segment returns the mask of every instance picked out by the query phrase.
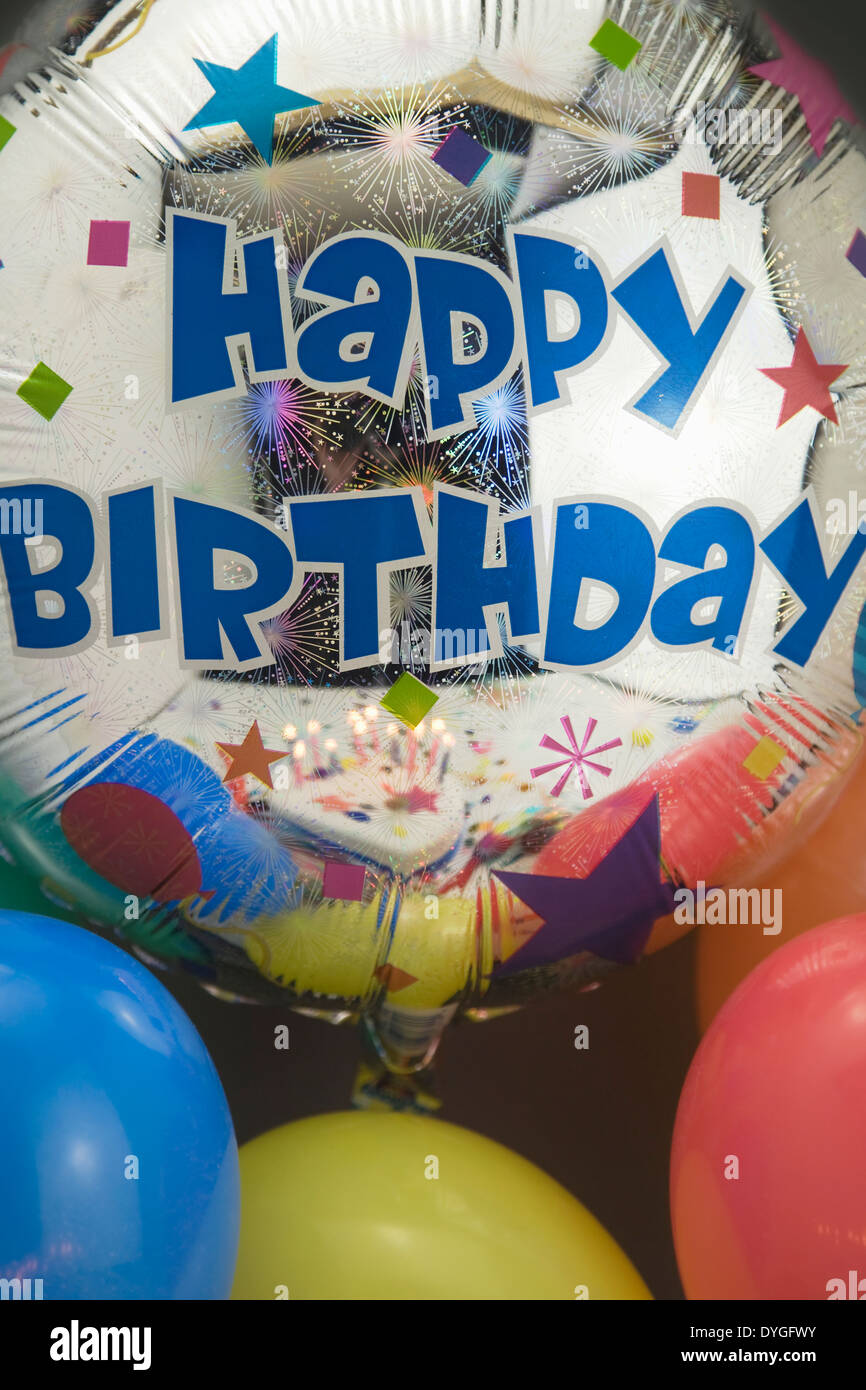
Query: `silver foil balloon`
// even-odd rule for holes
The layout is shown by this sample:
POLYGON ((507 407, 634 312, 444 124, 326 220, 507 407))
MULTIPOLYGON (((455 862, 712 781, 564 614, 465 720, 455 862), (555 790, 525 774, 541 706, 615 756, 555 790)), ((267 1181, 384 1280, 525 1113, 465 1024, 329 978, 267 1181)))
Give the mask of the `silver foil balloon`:
MULTIPOLYGON (((6 67, 1 215, 3 486, 41 478, 97 496, 149 480, 283 525, 286 497, 377 489, 455 484, 497 497, 505 514, 537 506, 548 545, 556 498, 622 497, 661 530, 686 507, 720 498, 769 527, 811 487, 817 516, 833 518, 856 497, 862 465, 865 278, 845 253, 866 216, 866 171, 842 105, 823 89, 824 137, 794 91, 754 70, 785 53, 778 33, 756 30, 729 4, 450 0, 280 0, 143 0, 99 6, 64 35, 34 17, 6 67), (506 228, 549 233, 595 250, 616 279, 664 238, 696 315, 728 267, 752 286, 746 306, 679 434, 664 433, 627 408, 659 362, 623 319, 557 411, 528 414, 521 372, 475 404, 475 428, 431 442, 425 427, 426 376, 416 359, 400 410, 358 393, 325 394, 296 379, 248 381, 236 397, 173 413, 166 405, 166 223, 169 208, 234 219, 239 238, 276 231, 290 288, 317 247, 344 232, 383 231, 411 248, 459 252, 508 269, 506 228), (308 102, 274 116, 272 151, 218 105, 215 68, 239 70, 276 35, 277 82, 308 102), (835 419, 807 407, 779 428, 780 389, 762 370, 788 364, 800 329, 819 363, 846 364, 832 385, 835 419), (477 176, 463 181, 432 157, 456 127, 490 154, 477 176), (50 419, 19 393, 39 362, 73 388, 50 419), (87 257, 91 222, 130 224, 128 254, 104 265, 87 257), (621 67, 595 38, 608 20, 641 46, 621 67), (720 205, 688 210, 682 190, 703 179, 720 205)), ((562 984, 590 985, 620 962, 669 939, 674 888, 740 877, 786 854, 836 796, 859 749, 858 633, 866 582, 858 567, 805 669, 770 651, 800 605, 768 566, 757 574, 747 628, 729 651, 662 651, 647 638, 599 671, 543 670, 537 645, 502 640, 501 656, 430 673, 431 579, 423 567, 394 572, 380 665, 356 672, 339 670, 339 581, 332 573, 309 574, 292 606, 263 625, 273 664, 249 674, 185 671, 174 634, 37 660, 15 652, 8 623, 0 625, 2 842, 56 896, 121 934, 149 961, 182 964, 218 995, 283 1000, 337 1020, 360 1017, 393 1073, 421 1069, 449 1018, 488 1015, 562 984), (401 671, 410 671, 437 696, 428 716, 412 729, 380 703, 401 671), (597 886, 540 910, 528 877, 597 886), (642 824, 636 859, 620 846, 642 824)), ((827 525, 821 546, 831 570, 850 539, 850 527, 827 525)), ((224 585, 250 583, 242 557, 225 558, 224 585)), ((33 566, 55 563, 51 537, 35 537, 33 566)), ((605 593, 588 594, 584 621, 604 621, 605 593)), ((105 577, 98 573, 92 599, 104 617, 105 577)), ((313 310, 295 297, 295 326, 313 310)))

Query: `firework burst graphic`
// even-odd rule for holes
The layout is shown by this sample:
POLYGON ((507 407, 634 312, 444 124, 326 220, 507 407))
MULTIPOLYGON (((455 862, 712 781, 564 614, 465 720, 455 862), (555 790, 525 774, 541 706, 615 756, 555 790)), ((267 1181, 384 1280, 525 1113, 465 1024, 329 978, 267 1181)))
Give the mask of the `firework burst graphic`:
POLYGON ((731 12, 726 0, 661 0, 660 9, 665 12, 668 22, 673 21, 677 38, 681 41, 697 42, 716 32, 724 20, 731 12))
MULTIPOLYGON (((387 206, 383 200, 376 204, 375 228, 393 236, 410 248, 420 251, 447 251, 467 255, 489 253, 496 240, 491 235, 497 224, 490 218, 482 218, 482 205, 472 201, 467 190, 431 162, 431 167, 440 183, 440 187, 432 189, 428 197, 415 204, 397 201, 387 206)), ((497 259, 503 259, 500 251, 497 259)))
POLYGON ((428 380, 423 373, 419 355, 417 352, 410 365, 403 404, 398 410, 374 399, 359 396, 352 399, 356 410, 356 427, 359 432, 370 436, 372 440, 389 444, 395 439, 397 450, 407 444, 417 447, 426 440, 426 405, 428 380))
POLYGON ((452 87, 437 83, 428 88, 417 86, 386 90, 381 96, 345 104, 330 125, 335 165, 359 202, 387 207, 404 204, 411 216, 419 213, 435 193, 443 176, 430 158, 452 124, 466 112, 466 104, 458 100, 452 87))
POLYGON ((226 443, 230 448, 242 447, 251 461, 263 489, 268 482, 280 493, 299 494, 322 491, 326 484, 321 471, 323 459, 342 439, 348 416, 345 401, 326 396, 295 380, 282 379, 251 384, 245 396, 227 403, 226 443))
POLYGON ((470 473, 452 460, 445 445, 441 441, 419 442, 413 434, 391 445, 383 441, 373 442, 369 456, 358 470, 356 477, 359 484, 375 487, 421 487, 428 508, 432 507, 435 483, 440 482, 456 483, 469 480, 470 473))
POLYGON ((235 217, 245 234, 271 230, 282 220, 292 218, 314 221, 331 218, 336 220, 339 191, 335 184, 333 165, 325 153, 316 153, 310 137, 310 126, 284 130, 278 138, 272 163, 267 162, 255 151, 240 168, 212 175, 222 207, 221 216, 235 217))
POLYGON ((0 467, 4 473, 29 472, 34 458, 42 458, 51 474, 78 488, 97 493, 116 484, 124 468, 112 449, 119 426, 123 426, 123 404, 118 402, 115 386, 101 360, 95 358, 89 345, 70 353, 68 337, 46 349, 45 341, 34 336, 29 344, 20 344, 14 349, 17 362, 0 365, 0 385, 9 427, 5 454, 0 467), (18 385, 29 373, 21 364, 36 365, 44 351, 49 366, 73 388, 54 418, 46 421, 17 395, 18 385))
POLYGON ((277 678, 300 683, 313 683, 338 671, 339 651, 339 596, 336 577, 328 575, 307 575, 304 580, 299 596, 286 612, 265 620, 261 625, 264 637, 274 657, 277 678))
POLYGON ((90 757, 112 744, 137 723, 144 724, 164 690, 167 678, 165 666, 174 663, 174 656, 167 644, 155 643, 146 646, 135 662, 126 660, 123 648, 111 654, 116 658, 110 665, 103 661, 98 668, 83 679, 84 654, 79 655, 76 672, 79 687, 88 690, 88 696, 75 711, 76 717, 73 721, 68 710, 62 718, 68 723, 66 736, 71 746, 90 757))
POLYGON ((529 439, 522 374, 518 373, 490 395, 475 403, 476 428, 457 438, 448 451, 449 462, 456 475, 465 477, 479 490, 493 493, 513 511, 528 507, 529 439))
POLYGON ((484 27, 478 61, 483 73, 483 96, 490 106, 509 111, 533 123, 553 124, 568 120, 568 102, 577 98, 583 88, 591 79, 595 57, 587 43, 593 32, 591 16, 576 9, 572 22, 566 27, 551 25, 543 9, 507 4, 486 7, 483 16, 484 27))
POLYGON ((498 625, 500 656, 483 656, 477 665, 471 664, 457 668, 446 674, 454 689, 467 694, 472 693, 472 699, 484 687, 493 687, 516 698, 527 677, 537 670, 536 658, 527 648, 509 643, 503 619, 499 617, 498 625))
MULTIPOLYGON (((22 142, 31 152, 31 161, 28 167, 21 166, 17 173, 21 180, 16 229, 20 234, 24 245, 39 249, 43 258, 52 246, 71 238, 86 236, 94 205, 94 167, 87 159, 69 159, 60 148, 51 158, 32 159, 32 147, 22 142)), ((16 178, 16 169, 7 165, 6 178, 16 178)), ((98 183, 110 189, 110 181, 99 178, 98 183)))
POLYGON ((166 703, 152 721, 155 729, 160 735, 193 748, 210 750, 218 740, 229 741, 234 722, 232 711, 219 682, 209 681, 196 676, 186 682, 180 691, 166 703))
POLYGON ((131 437, 128 447, 134 447, 137 452, 145 449, 169 487, 212 501, 223 501, 233 505, 248 507, 252 498, 246 455, 239 447, 228 448, 222 432, 213 418, 176 413, 165 416, 158 428, 152 425, 131 437))
POLYGON ((390 614, 392 626, 396 631, 407 623, 411 629, 425 624, 429 627, 432 605, 432 578, 429 570, 425 568, 416 568, 392 572, 390 583, 390 614))
POLYGON ((699 708, 697 702, 687 706, 675 697, 657 693, 638 671, 634 676, 611 682, 597 677, 598 699, 606 714, 606 727, 622 740, 622 751, 614 763, 611 779, 605 790, 612 791, 629 784, 654 761, 679 745, 686 730, 699 722, 693 711, 699 708), (681 715, 680 733, 673 727, 681 715))
POLYGON ((296 291, 299 278, 307 262, 318 246, 347 229, 348 221, 342 213, 320 211, 316 213, 311 209, 276 210, 276 224, 282 230, 284 242, 282 259, 290 291, 293 322, 296 329, 307 318, 319 311, 321 307, 311 300, 296 296, 296 291))
POLYGON ((546 145, 551 166, 572 195, 586 195, 640 178, 654 171, 675 149, 675 140, 658 113, 648 111, 632 86, 614 100, 609 92, 603 90, 591 100, 576 103, 570 128, 551 132, 546 145))
POLYGON ((373 26, 365 36, 363 59, 365 69, 379 73, 392 82, 397 75, 419 85, 430 81, 434 74, 459 71, 465 65, 471 54, 476 35, 476 21, 472 6, 448 7, 446 23, 441 7, 429 5, 429 0, 401 0, 401 4, 389 11, 388 23, 373 26))

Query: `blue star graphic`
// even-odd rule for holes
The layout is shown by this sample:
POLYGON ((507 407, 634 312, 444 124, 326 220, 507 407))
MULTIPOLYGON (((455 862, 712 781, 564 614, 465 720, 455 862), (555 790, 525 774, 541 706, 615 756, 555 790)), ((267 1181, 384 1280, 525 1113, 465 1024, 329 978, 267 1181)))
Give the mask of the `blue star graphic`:
POLYGON ((184 129, 191 130, 237 122, 265 160, 270 163, 272 159, 274 122, 277 115, 295 109, 319 105, 318 100, 277 84, 277 35, 275 34, 240 67, 235 69, 198 59, 193 59, 214 89, 214 94, 197 113, 184 129))

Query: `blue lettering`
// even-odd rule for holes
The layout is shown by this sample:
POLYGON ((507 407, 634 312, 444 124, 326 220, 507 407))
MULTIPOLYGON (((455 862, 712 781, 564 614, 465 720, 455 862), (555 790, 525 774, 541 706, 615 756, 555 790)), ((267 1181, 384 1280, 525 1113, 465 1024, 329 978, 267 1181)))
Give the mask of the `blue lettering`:
POLYGON ((155 487, 150 485, 110 494, 107 500, 109 540, 109 566, 108 570, 110 633, 113 637, 135 634, 142 636, 159 632, 161 626, 160 611, 160 566, 155 509, 155 487))
POLYGON ((248 669, 273 664, 273 657, 260 630, 255 632, 248 619, 262 620, 288 609, 294 596, 294 559, 285 537, 272 526, 252 514, 176 496, 173 500, 177 583, 179 592, 183 656, 186 664, 211 668, 248 669), (247 586, 219 586, 215 580, 219 552, 252 560, 255 577, 247 586), (225 657, 222 632, 234 652, 234 662, 225 657))
POLYGON ((511 302, 511 283, 497 268, 469 258, 438 254, 416 254, 414 262, 422 340, 423 372, 434 388, 427 392, 428 432, 430 439, 474 426, 472 403, 490 392, 513 372, 516 359, 514 318, 511 302))
POLYGON ((653 380, 648 388, 632 406, 633 410, 668 430, 675 430, 687 411, 697 389, 734 325, 736 315, 750 287, 729 274, 697 326, 693 327, 664 249, 660 248, 620 281, 612 292, 613 297, 633 321, 651 345, 668 364, 653 380))
POLYGON ((0 509, 4 519, 0 531, 0 552, 17 648, 23 655, 61 655, 83 649, 94 640, 99 626, 90 600, 82 590, 91 578, 95 557, 95 534, 93 518, 87 501, 73 489, 46 483, 0 487, 0 509), (21 506, 35 500, 42 503, 42 534, 57 539, 62 553, 52 567, 33 572, 23 527, 8 527, 9 512, 21 514, 21 506))
POLYGON ((395 243, 373 235, 360 233, 330 241, 317 251, 305 267, 296 289, 297 296, 332 305, 305 322, 298 332, 296 352, 300 369, 307 380, 333 391, 361 390, 396 407, 401 404, 414 345, 409 336, 413 297, 411 274, 407 260, 395 243))
POLYGON ((245 389, 237 343, 246 342, 249 377, 255 381, 285 376, 290 371, 285 328, 291 320, 277 266, 277 234, 271 233, 236 243, 233 223, 168 209, 166 214, 170 292, 172 305, 170 398, 172 406, 198 397, 227 397, 243 393, 245 389), (238 260, 239 288, 232 287, 235 252, 238 260))
POLYGON ((593 261, 584 255, 578 266, 574 244, 555 237, 513 233, 514 258, 521 299, 526 350, 525 361, 530 403, 535 408, 559 401, 561 394, 558 377, 586 364, 603 343, 608 323, 607 293, 602 275, 593 261), (575 309, 576 328, 568 337, 551 339, 550 331, 556 298, 570 300, 575 309))
POLYGON ((704 506, 687 512, 670 526, 659 549, 659 559, 691 568, 702 569, 702 573, 677 580, 656 599, 651 613, 651 630, 657 641, 668 646, 693 647, 710 642, 715 649, 728 652, 739 633, 751 589, 755 563, 755 542, 749 522, 737 511, 723 506, 704 506), (712 621, 695 623, 691 617, 695 607, 712 599, 718 599, 712 621), (725 551, 725 564, 704 568, 714 545, 725 551))
POLYGON ((543 663, 547 667, 599 667, 623 653, 636 638, 644 621, 654 590, 656 557, 652 534, 637 516, 614 504, 598 501, 585 502, 589 517, 585 528, 576 529, 573 523, 574 501, 558 503, 555 509, 554 549, 543 663), (613 592, 617 606, 601 624, 589 625, 584 612, 582 588, 585 581, 613 592))
POLYGON ((288 506, 298 564, 310 569, 337 572, 340 576, 340 667, 345 671, 379 662, 379 631, 390 624, 388 578, 391 569, 412 567, 430 562, 428 542, 429 524, 420 487, 288 500, 288 506))
POLYGON ((782 578, 804 605, 805 609, 772 649, 785 659, 804 667, 866 549, 866 524, 862 522, 831 573, 827 573, 809 499, 805 497, 761 542, 761 548, 782 578))
POLYGON ((539 635, 539 619, 533 518, 528 514, 503 521, 502 559, 493 559, 499 504, 461 490, 437 485, 435 496, 436 561, 434 579, 433 627, 434 635, 432 669, 441 669, 486 655, 502 655, 497 623, 485 610, 506 609, 509 640, 525 640, 539 635), (452 659, 442 649, 442 632, 474 634, 470 650, 468 639, 452 659), (482 636, 476 654, 474 636, 476 628, 482 636), (490 642, 484 642, 485 626, 490 642))

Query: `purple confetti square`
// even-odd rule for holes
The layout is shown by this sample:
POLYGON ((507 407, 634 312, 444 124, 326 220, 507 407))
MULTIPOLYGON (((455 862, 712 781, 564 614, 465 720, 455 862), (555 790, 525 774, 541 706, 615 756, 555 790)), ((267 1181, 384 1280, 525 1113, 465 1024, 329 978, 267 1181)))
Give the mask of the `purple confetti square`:
POLYGON ((849 261, 862 275, 866 276, 866 237, 862 230, 858 229, 846 253, 846 257, 849 261))
POLYGON ((129 221, 91 220, 87 260, 87 265, 127 266, 131 225, 129 221))
POLYGON ((362 901, 365 879, 365 870, 362 866, 331 860, 325 861, 322 892, 324 898, 348 901, 362 901))
POLYGON ((453 177, 466 186, 470 184, 491 157, 490 152, 463 129, 455 126, 445 138, 432 155, 432 160, 453 177))

